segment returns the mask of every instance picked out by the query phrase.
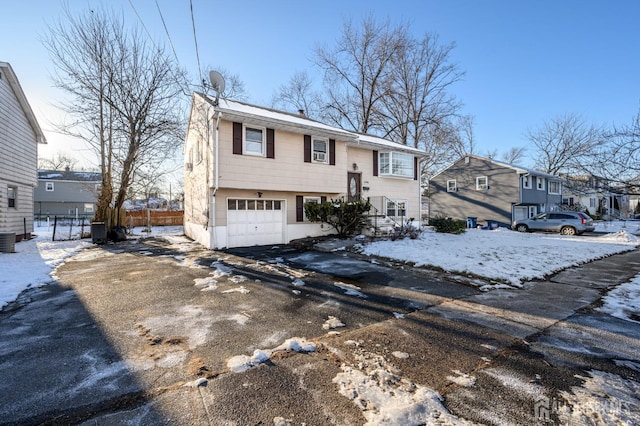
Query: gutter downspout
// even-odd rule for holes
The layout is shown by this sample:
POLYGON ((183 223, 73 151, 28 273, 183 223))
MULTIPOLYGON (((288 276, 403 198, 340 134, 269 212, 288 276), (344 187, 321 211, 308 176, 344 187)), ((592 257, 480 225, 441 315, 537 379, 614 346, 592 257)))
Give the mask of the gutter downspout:
POLYGON ((215 223, 216 215, 215 216, 216 208, 216 197, 219 186, 219 169, 218 171, 219 163, 219 125, 222 113, 217 110, 217 117, 215 126, 214 147, 214 188, 212 193, 209 218, 210 228, 212 232, 212 249, 218 249, 217 234, 215 223))

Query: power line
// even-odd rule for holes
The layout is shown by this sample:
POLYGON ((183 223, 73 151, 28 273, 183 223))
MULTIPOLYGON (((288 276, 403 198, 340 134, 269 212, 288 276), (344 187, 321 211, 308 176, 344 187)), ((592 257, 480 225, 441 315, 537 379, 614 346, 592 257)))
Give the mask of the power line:
MULTIPOLYGON (((128 0, 130 5, 151 42, 159 53, 162 50, 151 35, 134 5, 133 4, 132 0, 128 0)), ((176 82, 185 96, 190 97, 189 82, 184 75, 180 73, 184 81, 180 81, 177 74, 174 77, 176 82)), ((169 34, 162 15, 156 0, 156 6, 157 6, 166 32, 178 66, 181 64, 178 58, 169 34)))
POLYGON ((199 74, 200 81, 201 81, 204 86, 204 81, 202 77, 202 71, 200 63, 198 44, 197 40, 195 22, 193 10, 193 2, 194 1, 190 0, 190 8, 192 24, 194 41, 195 45, 195 51, 196 55, 199 74))

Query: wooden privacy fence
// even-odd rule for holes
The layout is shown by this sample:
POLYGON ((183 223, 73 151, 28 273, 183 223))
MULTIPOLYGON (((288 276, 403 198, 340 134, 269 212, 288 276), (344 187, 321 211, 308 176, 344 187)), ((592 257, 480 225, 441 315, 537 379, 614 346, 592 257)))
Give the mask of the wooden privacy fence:
POLYGON ((143 210, 139 211, 126 211, 126 226, 129 228, 151 225, 149 226, 183 226, 183 221, 184 211, 169 211, 147 210, 143 210))

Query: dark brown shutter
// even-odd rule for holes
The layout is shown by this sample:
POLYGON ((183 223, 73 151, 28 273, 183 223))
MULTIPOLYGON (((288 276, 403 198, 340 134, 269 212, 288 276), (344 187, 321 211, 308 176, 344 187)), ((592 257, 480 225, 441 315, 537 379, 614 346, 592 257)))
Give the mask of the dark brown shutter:
POLYGON ((275 158, 274 137, 274 129, 271 129, 267 128, 266 139, 266 154, 267 158, 275 158))
POLYGON ((414 180, 418 180, 418 176, 419 172, 418 168, 418 158, 416 157, 414 157, 414 180))
POLYGON ((321 203, 325 203, 327 201, 327 197, 325 196, 321 196, 321 203))
POLYGON ((311 161, 311 136, 309 135, 304 135, 304 162, 310 163, 311 161))
POLYGON ((373 176, 378 176, 378 152, 379 151, 375 150, 373 152, 373 176))
POLYGON ((336 161, 335 152, 335 140, 333 139, 329 139, 329 164, 331 165, 335 165, 335 159, 336 161))
POLYGON ((233 154, 242 154, 242 133, 243 129, 242 127, 242 123, 233 122, 233 154))
POLYGON ((296 196, 296 220, 297 222, 301 222, 305 219, 304 218, 303 196, 296 196))

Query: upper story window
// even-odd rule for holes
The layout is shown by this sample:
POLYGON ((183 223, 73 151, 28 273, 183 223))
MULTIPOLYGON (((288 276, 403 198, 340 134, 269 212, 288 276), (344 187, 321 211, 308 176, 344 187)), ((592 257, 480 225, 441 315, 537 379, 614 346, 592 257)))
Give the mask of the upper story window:
POLYGON ((54 182, 46 182, 45 185, 45 190, 49 192, 50 192, 54 191, 54 182))
POLYGON ((488 181, 488 177, 486 176, 476 177, 476 190, 486 190, 489 188, 488 181))
POLYGON ((312 148, 313 146, 312 155, 312 161, 320 163, 329 163, 329 143, 328 139, 316 138, 314 137, 312 141, 312 148))
POLYGON ((537 177, 536 179, 537 189, 540 190, 545 190, 545 179, 541 177, 537 177))
POLYGON ((244 147, 243 152, 249 155, 254 155, 265 156, 265 138, 266 128, 244 126, 244 147))
POLYGON ((7 190, 8 207, 13 208, 17 207, 16 206, 17 193, 17 189, 18 188, 9 186, 7 190))
POLYGON ((85 203, 84 206, 84 213, 94 213, 94 205, 90 203, 85 203))
POLYGON ((523 187, 525 189, 531 189, 532 187, 532 179, 531 175, 525 175, 522 177, 523 187))
POLYGON ((448 180, 447 183, 447 192, 456 192, 457 190, 457 183, 455 179, 453 180, 448 180))
POLYGON ((561 194, 561 186, 560 182, 554 181, 549 181, 548 188, 549 195, 550 194, 557 194, 555 195, 561 194))
POLYGON ((379 166, 380 174, 393 176, 413 178, 414 177, 413 162, 414 157, 410 154, 398 152, 381 152, 379 156, 379 166))

